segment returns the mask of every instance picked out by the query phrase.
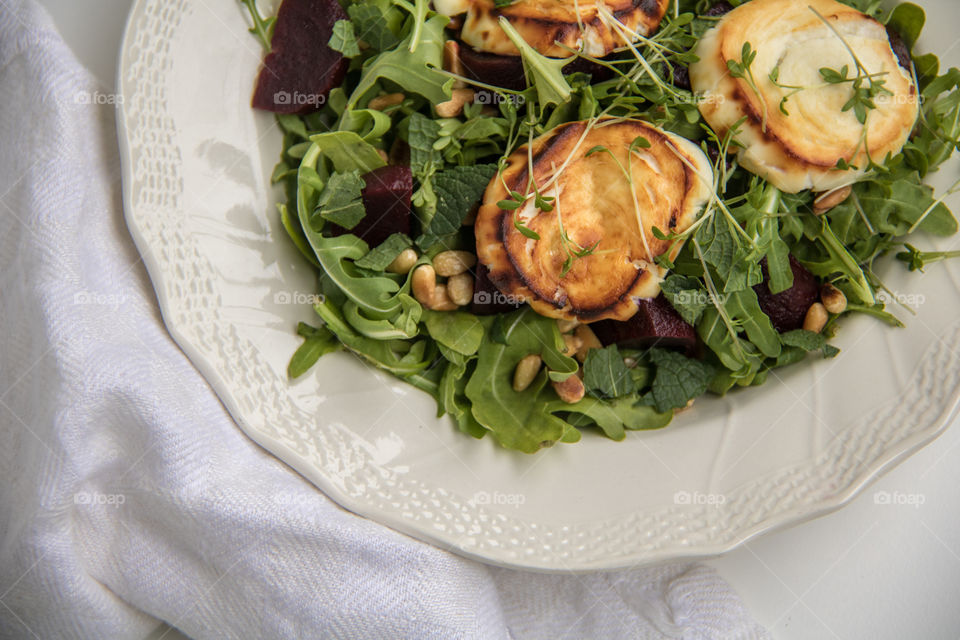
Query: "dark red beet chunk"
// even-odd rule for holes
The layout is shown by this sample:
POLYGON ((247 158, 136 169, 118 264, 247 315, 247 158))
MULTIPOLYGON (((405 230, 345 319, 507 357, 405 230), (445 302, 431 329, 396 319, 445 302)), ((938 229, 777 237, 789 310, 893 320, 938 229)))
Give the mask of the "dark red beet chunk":
POLYGON ((638 300, 639 310, 633 317, 626 321, 603 320, 589 325, 604 345, 617 344, 622 347, 635 348, 661 347, 683 349, 691 353, 696 346, 697 338, 694 328, 682 319, 666 298, 661 293, 656 299, 642 299, 638 300))
MULTIPOLYGON (((465 75, 469 78, 483 83, 516 91, 521 91, 527 87, 521 58, 517 56, 507 56, 478 51, 466 44, 460 42, 460 59, 464 67, 465 75)), ((568 75, 576 72, 591 73, 593 82, 598 82, 612 77, 613 73, 610 69, 585 59, 579 58, 565 65, 563 72, 568 75)))
POLYGON ((259 75, 252 102, 253 107, 273 112, 287 114, 304 114, 316 111, 322 107, 330 90, 343 82, 349 61, 327 45, 336 21, 349 18, 336 0, 283 0, 279 10, 272 39, 272 51, 266 57, 259 75))
POLYGON ((512 311, 520 307, 522 303, 516 302, 499 290, 489 278, 489 271, 482 263, 478 263, 476 271, 474 294, 471 306, 471 312, 477 315, 489 315, 512 311))
POLYGON ((703 15, 709 17, 716 17, 725 15, 735 8, 728 2, 722 0, 716 3, 707 10, 703 15))
POLYGON ((521 58, 517 56, 505 56, 477 51, 465 43, 460 43, 460 59, 463 65, 466 77, 477 81, 515 91, 521 91, 526 88, 526 83, 521 58))
POLYGON ((389 165, 370 172, 362 176, 366 185, 361 193, 366 215, 351 231, 330 223, 331 236, 351 233, 366 241, 371 248, 382 243, 386 238, 395 233, 411 234, 411 200, 413 185, 412 173, 409 167, 389 165))
POLYGON ((801 328, 808 309, 819 297, 819 285, 814 275, 790 254, 789 259, 794 281, 792 287, 778 294, 772 294, 767 284, 769 276, 765 257, 761 264, 764 281, 754 287, 762 311, 769 316, 775 329, 781 333, 801 328))
POLYGON ((886 30, 891 47, 897 58, 900 66, 908 72, 912 71, 912 60, 909 49, 903 39, 897 31, 887 25, 886 30))

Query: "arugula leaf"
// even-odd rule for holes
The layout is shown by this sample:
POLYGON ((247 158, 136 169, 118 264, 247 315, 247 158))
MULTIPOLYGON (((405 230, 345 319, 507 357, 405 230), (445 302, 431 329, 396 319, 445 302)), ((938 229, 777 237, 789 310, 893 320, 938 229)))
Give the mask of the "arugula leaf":
POLYGON ((587 397, 571 405, 558 400, 547 402, 547 409, 552 413, 566 414, 566 421, 575 428, 582 428, 594 424, 598 426, 606 436, 614 440, 622 440, 625 436, 625 430, 646 430, 657 429, 667 426, 673 417, 673 411, 659 412, 650 406, 639 404, 631 397, 624 397, 612 400, 602 400, 591 397, 587 397))
POLYGON ((347 58, 351 58, 359 55, 360 51, 354 30, 354 26, 352 22, 348 20, 338 20, 334 24, 328 44, 330 48, 341 53, 347 58))
POLYGON ((896 6, 888 18, 886 24, 900 35, 909 50, 913 49, 925 24, 926 17, 923 8, 909 2, 903 2, 896 6))
POLYGON ((317 210, 322 218, 338 225, 348 230, 353 229, 366 215, 361 196, 361 192, 365 185, 358 172, 355 170, 348 173, 335 173, 331 175, 318 200, 317 210))
POLYGON ((267 53, 271 52, 271 41, 276 21, 276 17, 272 17, 264 19, 260 14, 256 6, 256 0, 240 0, 246 7, 250 13, 253 24, 253 26, 247 30, 258 39, 267 53))
POLYGON ((463 356, 454 352, 447 352, 441 344, 441 352, 448 361, 440 381, 438 390, 440 410, 450 415, 454 418, 460 430, 476 438, 482 438, 488 431, 474 418, 470 408, 470 401, 465 397, 464 389, 469 378, 467 374, 470 361, 463 356))
POLYGON ((414 38, 413 31, 394 49, 379 54, 364 64, 359 81, 347 103, 348 108, 353 108, 364 94, 371 90, 379 79, 387 79, 399 84, 408 92, 419 94, 433 103, 440 103, 450 99, 454 79, 436 71, 442 68, 443 50, 445 39, 444 28, 449 20, 447 16, 435 15, 422 24, 415 52, 409 50, 414 38))
POLYGON ((392 278, 385 276, 370 276, 359 271, 352 262, 369 253, 369 247, 363 240, 351 234, 334 237, 326 237, 317 232, 311 225, 310 217, 316 205, 323 182, 317 170, 320 165, 321 155, 319 144, 314 143, 305 154, 298 172, 297 195, 297 213, 302 230, 324 273, 324 281, 335 284, 339 292, 365 309, 385 316, 400 310, 402 305, 400 300, 401 288, 392 278))
POLYGON ((598 397, 616 398, 630 394, 635 391, 635 384, 628 368, 625 364, 616 344, 612 344, 602 349, 589 349, 584 365, 584 375, 583 382, 588 392, 598 397))
POLYGON ((757 296, 752 287, 729 295, 723 305, 732 319, 743 328, 751 342, 767 357, 776 357, 780 352, 780 339, 769 318, 760 308, 757 296))
POLYGON ((383 242, 361 258, 355 261, 354 264, 359 267, 376 271, 384 271, 402 251, 412 246, 412 241, 406 234, 400 233, 394 233, 387 238, 383 242))
POLYGON ((316 328, 301 322, 298 326, 297 333, 305 339, 301 345, 295 352, 288 365, 288 376, 294 379, 302 375, 312 367, 322 355, 339 349, 340 345, 333 333, 324 327, 316 328))
POLYGON ((277 207, 280 214, 281 223, 291 240, 303 256, 316 267, 320 266, 306 238, 298 220, 290 216, 287 205, 278 203, 277 207))
POLYGON ((698 397, 704 393, 715 371, 714 367, 707 363, 689 358, 679 353, 660 349, 651 349, 649 355, 656 369, 651 391, 641 402, 655 407, 658 412, 664 413, 677 408, 685 407, 691 399, 698 397))
POLYGON ((475 315, 463 311, 441 312, 424 309, 422 317, 428 332, 435 340, 451 350, 466 356, 474 355, 480 347, 484 334, 484 327, 475 315))
POLYGON ((351 327, 365 337, 379 340, 406 339, 417 337, 419 330, 418 324, 423 310, 420 304, 412 297, 404 293, 399 293, 398 298, 400 305, 399 312, 385 319, 381 314, 374 314, 372 318, 370 313, 351 300, 345 300, 341 305, 341 310, 344 318, 351 327))
POLYGON ((528 308, 504 315, 504 345, 491 340, 483 342, 479 348, 476 368, 465 388, 466 395, 472 403, 472 412, 478 422, 493 433, 498 442, 505 447, 532 453, 561 439, 570 427, 566 422, 552 414, 547 408, 545 400, 555 398, 551 389, 544 389, 549 377, 543 371, 528 388, 521 392, 514 391, 512 385, 513 373, 520 360, 529 354, 540 354, 547 368, 564 376, 572 375, 579 368, 576 361, 562 354, 564 346, 555 321, 538 315, 528 308))
POLYGON ((309 138, 333 165, 334 170, 340 172, 358 171, 365 173, 387 165, 375 147, 361 138, 357 133, 350 131, 333 131, 314 135, 309 138))
POLYGON ((366 337, 356 332, 331 302, 329 297, 314 306, 315 311, 324 321, 326 326, 340 341, 347 348, 372 364, 398 376, 405 377, 421 372, 429 367, 434 358, 427 350, 428 341, 424 339, 415 341, 407 340, 382 340, 366 337))
POLYGON ((500 16, 499 25, 520 53, 528 85, 534 88, 541 108, 552 105, 564 103, 571 99, 572 89, 562 72, 563 67, 574 59, 573 57, 556 59, 547 57, 541 54, 528 44, 504 16, 500 16))

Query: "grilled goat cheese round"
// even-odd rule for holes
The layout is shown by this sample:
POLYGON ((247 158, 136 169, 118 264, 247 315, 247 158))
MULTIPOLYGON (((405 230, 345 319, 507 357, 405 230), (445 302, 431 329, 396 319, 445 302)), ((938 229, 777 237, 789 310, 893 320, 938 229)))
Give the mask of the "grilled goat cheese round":
MULTIPOLYGON (((638 120, 605 119, 566 123, 533 140, 529 155, 525 145, 509 156, 503 174, 493 178, 487 188, 474 226, 479 260, 489 269, 489 278, 503 293, 528 302, 542 316, 590 322, 605 319, 626 320, 637 312, 636 298, 654 298, 667 272, 653 261, 670 249, 670 242, 655 238, 651 229, 682 232, 696 220, 712 193, 713 170, 705 154, 694 143, 638 120), (537 208, 533 196, 513 212, 497 204, 510 198, 510 191, 527 194, 531 167, 534 181, 543 197, 554 198, 550 212, 537 208), (524 234, 518 226, 525 227, 539 236, 538 240, 524 234), (571 253, 582 253, 582 257, 570 259, 571 253)), ((674 258, 681 248, 677 244, 669 255, 674 258)))
POLYGON ((919 101, 911 73, 900 66, 884 26, 869 16, 833 0, 751 0, 730 12, 700 40, 695 52, 700 59, 689 67, 692 88, 700 97, 700 111, 711 126, 722 136, 742 118, 747 117, 736 140, 744 146, 738 152, 740 163, 784 191, 795 193, 807 189, 824 192, 853 182, 868 169, 868 157, 878 163, 901 150, 918 118, 919 101), (866 109, 866 122, 862 125, 853 108, 843 111, 854 92, 853 82, 827 82, 820 69, 842 71, 846 66, 848 78, 863 77, 863 89, 871 85, 855 63, 851 49, 874 80, 883 82, 883 90, 873 99, 876 109, 866 109), (749 67, 755 86, 751 87, 747 78, 733 78, 727 63, 741 64, 744 44, 749 43, 756 56, 749 67), (837 170, 840 159, 858 168, 837 170))
POLYGON ((502 55, 519 55, 519 52, 498 24, 499 17, 504 16, 518 32, 534 49, 547 56, 561 58, 571 56, 568 48, 579 49, 583 45, 583 53, 601 58, 625 43, 637 39, 637 34, 647 37, 657 29, 667 9, 669 0, 518 0, 505 7, 496 7, 493 0, 435 0, 434 5, 439 13, 451 16, 465 14, 461 31, 461 40, 479 51, 502 55))

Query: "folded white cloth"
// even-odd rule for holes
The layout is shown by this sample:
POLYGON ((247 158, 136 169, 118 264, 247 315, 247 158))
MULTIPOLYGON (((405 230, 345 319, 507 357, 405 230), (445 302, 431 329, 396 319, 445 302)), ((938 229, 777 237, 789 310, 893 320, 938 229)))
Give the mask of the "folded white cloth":
POLYGON ((487 567, 421 543, 341 509, 295 473, 245 437, 163 327, 153 290, 122 220, 116 135, 110 102, 73 57, 41 8, 27 0, 0 1, 0 354, 0 638, 144 638, 164 621, 194 638, 723 638, 767 638, 731 589, 712 569, 694 563, 585 575, 542 575, 487 567))

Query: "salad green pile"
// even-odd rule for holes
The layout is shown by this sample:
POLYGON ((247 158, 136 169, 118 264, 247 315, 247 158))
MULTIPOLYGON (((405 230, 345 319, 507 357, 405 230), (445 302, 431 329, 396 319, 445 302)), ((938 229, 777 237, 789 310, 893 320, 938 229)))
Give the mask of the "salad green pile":
MULTIPOLYGON (((307 116, 277 115, 284 136, 282 157, 272 176, 287 196, 278 213, 294 245, 317 270, 322 301, 315 305, 319 326, 299 325, 304 342, 290 361, 289 376, 303 375, 324 353, 345 349, 435 397, 440 415, 449 414, 463 432, 479 438, 489 433, 504 447, 531 453, 556 442, 577 442, 583 428, 596 428, 615 441, 624 438, 626 430, 661 428, 695 397, 763 383, 774 369, 798 362, 812 352, 831 358, 838 350, 827 343, 839 317, 833 314, 822 333, 800 330, 779 334, 761 309, 752 287, 764 280, 760 264, 765 258, 772 293, 792 286, 791 254, 821 280, 837 286, 849 300, 845 313, 869 314, 893 326, 902 324, 877 297, 885 288, 873 266, 891 251, 912 270, 951 255, 918 250, 903 239, 915 231, 945 236, 958 231, 954 216, 924 180, 950 158, 960 143, 960 70, 941 70, 935 54, 911 54, 922 101, 919 123, 902 153, 871 166, 846 200, 823 215, 813 214, 814 193, 787 194, 737 165, 733 131, 718 137, 701 118, 695 95, 678 83, 675 70, 691 63, 698 38, 719 19, 703 16, 713 0, 682 0, 672 3, 657 33, 596 62, 612 71, 612 79, 593 83, 587 74, 562 75, 567 60, 548 59, 529 47, 503 19, 501 23, 520 51, 529 87, 517 92, 468 81, 442 69, 448 18, 432 11, 428 0, 357 0, 343 3, 350 19, 337 22, 329 45, 351 60, 345 83, 331 92, 322 109, 307 116), (661 288, 672 305, 695 329, 705 348, 700 359, 664 349, 635 350, 611 346, 590 351, 581 371, 587 396, 572 405, 561 401, 550 383, 576 374, 580 364, 567 353, 558 323, 527 308, 489 316, 426 309, 411 295, 411 274, 395 275, 386 268, 404 249, 416 248, 419 266, 449 248, 475 252, 472 228, 462 223, 513 150, 562 123, 603 117, 638 118, 697 142, 713 157, 716 195, 695 225, 680 234, 657 237, 686 242, 675 260, 657 259, 671 271, 661 288), (353 234, 327 235, 329 222, 348 229, 365 215, 361 200, 362 174, 386 165, 385 157, 406 146, 414 179, 415 234, 396 234, 375 248, 353 234), (466 106, 458 117, 437 117, 434 105, 447 101, 458 78, 496 98, 466 106), (529 354, 540 354, 545 366, 531 385, 518 393, 511 385, 516 365, 529 354), (381 110, 367 106, 380 95, 400 93, 403 99, 381 110)), ((924 11, 908 2, 887 13, 879 0, 845 0, 895 29, 912 49, 924 24, 924 11)), ((825 81, 851 84, 851 109, 867 114, 882 87, 856 69, 824 70, 825 81)), ((253 31, 269 51, 272 21, 259 16, 253 0, 243 0, 255 19, 253 31)), ((749 76, 751 52, 748 48, 730 72, 749 76)), ((577 260, 590 250, 580 246, 569 257, 577 260)), ((538 194, 513 194, 521 200, 538 194)))

